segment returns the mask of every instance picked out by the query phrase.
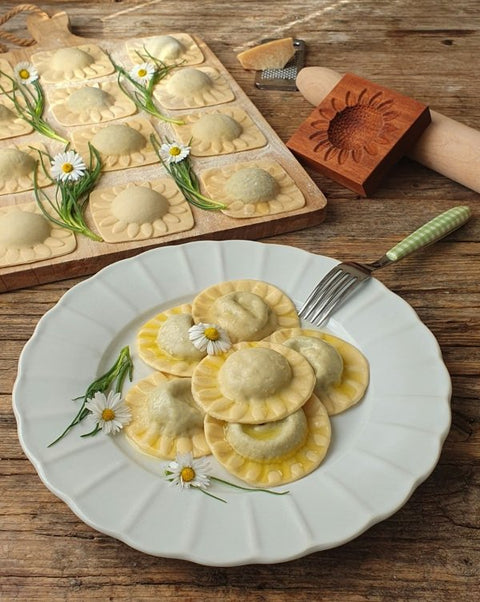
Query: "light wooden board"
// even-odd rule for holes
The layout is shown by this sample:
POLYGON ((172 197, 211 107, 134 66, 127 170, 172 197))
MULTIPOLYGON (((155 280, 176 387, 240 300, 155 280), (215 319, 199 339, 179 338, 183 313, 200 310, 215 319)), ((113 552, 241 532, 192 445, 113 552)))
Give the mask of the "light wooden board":
MULTIPOLYGON (((66 256, 16 266, 0 268, 0 292, 92 273, 115 261, 157 246, 203 239, 230 239, 237 238, 254 239, 301 229, 322 222, 325 216, 327 202, 325 197, 226 69, 203 41, 196 36, 192 36, 203 52, 205 59, 204 65, 214 67, 225 77, 236 97, 229 105, 236 105, 245 110, 266 137, 267 145, 263 148, 209 158, 192 158, 195 174, 201 175, 202 170, 255 159, 271 159, 279 163, 288 172, 304 195, 306 200, 305 206, 300 209, 271 216, 235 219, 218 212, 205 211, 192 207, 195 223, 192 230, 145 240, 119 243, 94 242, 83 236, 77 236, 77 249, 66 256)), ((131 62, 126 49, 126 40, 105 40, 75 36, 70 32, 68 14, 61 12, 50 17, 33 15, 28 19, 28 29, 38 44, 27 49, 13 51, 1 56, 13 66, 22 60, 29 60, 32 54, 41 50, 91 43, 97 44, 119 64, 129 66, 131 62)), ((143 181, 166 176, 164 168, 158 164, 105 173, 98 184, 97 189, 131 181, 143 181)), ((33 200, 33 193, 0 195, 0 206, 10 205, 33 200)), ((169 125, 144 115, 132 116, 150 119, 160 137, 174 139, 173 131, 169 125)), ((44 117, 60 133, 70 139, 74 127, 65 128, 56 121, 47 102, 44 117)), ((11 139, 0 140, 0 148, 8 148, 14 139, 16 145, 39 140, 39 135, 35 133, 11 139)), ((46 145, 52 155, 63 150, 63 145, 41 136, 41 142, 46 145)), ((179 116, 191 112, 191 110, 165 111, 165 114, 179 116)), ((167 34, 171 32, 164 31, 158 33, 167 34)), ((129 118, 118 120, 128 122, 129 118)), ((95 230, 92 222, 88 224, 95 230)))

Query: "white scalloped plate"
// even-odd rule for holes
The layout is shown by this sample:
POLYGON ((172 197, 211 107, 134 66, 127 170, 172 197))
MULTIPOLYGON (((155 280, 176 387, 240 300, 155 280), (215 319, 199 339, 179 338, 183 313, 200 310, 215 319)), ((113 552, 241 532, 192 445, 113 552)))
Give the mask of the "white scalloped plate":
MULTIPOLYGON (((112 265, 71 289, 41 320, 22 353, 13 398, 21 445, 46 486, 90 526, 146 553, 159 556, 181 558, 203 564, 224 566, 285 561, 347 542, 399 509, 435 466, 450 425, 450 379, 436 341, 408 304, 372 278, 328 322, 328 330, 356 345, 369 359, 372 379, 365 398, 357 406, 332 419, 333 441, 325 462, 310 475, 288 486, 290 494, 282 496, 244 492, 215 483, 212 491, 228 500, 225 504, 193 490, 183 491, 170 487, 160 475, 165 464, 135 452, 121 435, 80 439, 87 426, 74 430, 52 448, 46 447, 71 420, 76 407, 70 399, 82 394, 88 384, 112 364, 122 346, 130 343, 135 365, 135 381, 150 373, 134 351, 134 336, 141 323, 164 308, 191 300, 199 290, 222 280, 248 278, 265 280, 281 288, 299 305, 320 277, 338 262, 290 247, 246 241, 202 242, 159 248, 112 265)), ((229 479, 218 464, 211 459, 211 473, 229 479)))

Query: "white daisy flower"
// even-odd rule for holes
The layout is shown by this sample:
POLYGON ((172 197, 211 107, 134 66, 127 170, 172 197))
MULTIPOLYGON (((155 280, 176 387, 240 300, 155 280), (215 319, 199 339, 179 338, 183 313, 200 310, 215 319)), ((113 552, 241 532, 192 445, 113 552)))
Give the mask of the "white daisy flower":
POLYGON ((204 471, 208 468, 208 462, 205 457, 194 459, 191 453, 181 455, 177 455, 176 460, 169 463, 165 472, 166 478, 170 481, 172 486, 176 486, 182 488, 196 487, 202 489, 206 489, 210 484, 210 479, 204 471))
POLYGON ((28 84, 32 83, 38 79, 38 72, 36 68, 32 64, 28 62, 20 62, 15 66, 14 71, 17 81, 23 84, 28 84))
POLYGON ((111 390, 106 397, 104 393, 97 392, 92 399, 86 402, 85 406, 91 413, 93 418, 101 429, 106 434, 115 434, 131 421, 131 416, 130 410, 122 399, 120 393, 113 393, 111 390))
POLYGON ((172 163, 178 163, 185 159, 189 155, 190 151, 190 146, 181 145, 174 143, 163 143, 160 148, 160 150, 164 160, 169 164, 172 163))
POLYGON ((213 324, 199 323, 189 328, 188 333, 189 339, 195 347, 201 351, 206 351, 208 355, 218 355, 227 351, 231 348, 232 344, 228 335, 225 330, 213 324))
POLYGON ((68 151, 55 155, 51 162, 51 169, 52 175, 56 180, 65 182, 68 181, 75 181, 84 176, 87 168, 81 156, 73 150, 68 150, 68 151))
POLYGON ((130 77, 135 81, 146 86, 155 74, 155 67, 152 63, 148 62, 143 63, 138 65, 131 69, 130 73, 130 77))

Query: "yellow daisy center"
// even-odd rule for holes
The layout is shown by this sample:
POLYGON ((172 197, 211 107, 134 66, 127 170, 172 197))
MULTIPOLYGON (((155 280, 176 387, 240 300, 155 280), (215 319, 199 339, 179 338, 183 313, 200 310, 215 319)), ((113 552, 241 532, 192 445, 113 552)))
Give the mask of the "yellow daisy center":
POLYGON ((187 466, 181 469, 180 475, 183 482, 191 482, 195 477, 195 472, 193 468, 189 466, 187 466))
POLYGON ((27 80, 30 76, 30 74, 28 70, 26 69, 21 69, 18 74, 21 79, 27 80))
POLYGON ((212 341, 217 341, 220 337, 220 335, 218 331, 215 327, 208 327, 204 330, 204 334, 206 338, 212 341))
POLYGON ((143 68, 142 68, 138 70, 138 76, 141 77, 145 77, 147 74, 147 70, 143 68))
POLYGON ((169 154, 173 156, 177 156, 180 155, 181 151, 181 150, 178 146, 174 146, 170 148, 169 153, 169 154))
POLYGON ((70 163, 67 162, 62 165, 62 171, 65 173, 71 173, 74 169, 73 165, 70 163))
POLYGON ((105 408, 102 412, 102 419, 107 422, 113 420, 115 417, 115 412, 110 408, 105 408))

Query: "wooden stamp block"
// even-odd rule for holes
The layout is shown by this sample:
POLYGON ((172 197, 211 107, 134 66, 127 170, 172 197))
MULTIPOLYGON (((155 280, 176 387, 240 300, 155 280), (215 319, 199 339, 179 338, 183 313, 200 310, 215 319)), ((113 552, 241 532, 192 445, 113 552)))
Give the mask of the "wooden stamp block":
POLYGON ((378 186, 386 173, 416 142, 431 121, 429 109, 426 105, 352 74, 346 74, 296 131, 287 143, 288 148, 322 173, 350 189, 364 196, 370 195, 378 186))

